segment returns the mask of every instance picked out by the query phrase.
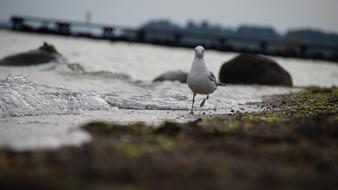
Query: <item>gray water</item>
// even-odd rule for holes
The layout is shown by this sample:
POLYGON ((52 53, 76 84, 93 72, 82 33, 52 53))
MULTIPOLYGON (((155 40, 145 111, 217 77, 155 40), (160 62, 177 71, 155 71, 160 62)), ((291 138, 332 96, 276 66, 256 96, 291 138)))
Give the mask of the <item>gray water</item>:
MULTIPOLYGON (((114 43, 84 39, 6 32, 0 30, 0 57, 38 47, 44 41, 54 44, 57 48, 67 59, 60 62, 53 62, 43 65, 19 67, 0 66, 0 146, 20 150, 40 148, 55 148, 65 145, 77 146, 90 140, 91 136, 78 128, 81 124, 96 120, 112 121, 120 123, 139 122, 158 124, 165 120, 180 122, 188 121, 217 114, 227 114, 238 111, 243 112, 261 111, 261 107, 249 103, 262 101, 264 97, 279 94, 286 94, 300 90, 300 88, 286 88, 276 87, 231 85, 224 87, 219 87, 216 92, 212 94, 203 108, 196 108, 196 115, 188 114, 191 105, 192 95, 187 85, 177 82, 166 82, 152 83, 151 80, 163 72, 180 69, 188 72, 193 56, 193 51, 188 49, 160 47, 156 46, 125 43, 114 43)), ((337 65, 324 62, 318 62, 290 59, 276 59, 280 64, 291 73, 295 86, 305 86, 310 85, 327 86, 338 85, 338 69, 337 65)), ((218 73, 221 64, 237 54, 222 53, 213 51, 206 51, 206 62, 208 66, 214 73, 218 73)), ((203 97, 198 95, 197 102, 201 101, 203 97)))

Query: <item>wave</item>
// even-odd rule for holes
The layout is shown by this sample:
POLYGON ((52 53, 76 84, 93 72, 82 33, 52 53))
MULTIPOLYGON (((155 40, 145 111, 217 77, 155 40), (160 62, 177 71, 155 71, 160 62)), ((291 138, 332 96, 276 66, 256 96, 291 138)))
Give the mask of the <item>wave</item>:
POLYGON ((0 82, 0 117, 26 116, 33 115, 58 114, 73 114, 80 113, 87 110, 107 110, 112 108, 100 95, 95 92, 74 92, 63 88, 54 89, 33 83, 26 77, 16 75, 18 76, 9 76, 4 80, 0 82))
POLYGON ((53 70, 63 75, 78 77, 82 77, 104 79, 118 79, 128 81, 132 81, 130 76, 126 74, 122 73, 107 71, 89 71, 79 63, 69 63, 65 62, 57 65, 53 65, 47 69, 45 70, 53 70))
POLYGON ((100 94, 94 91, 78 92, 62 88, 55 88, 37 84, 29 80, 28 78, 21 75, 12 76, 10 75, 4 80, 0 81, 0 118, 8 117, 31 116, 54 114, 77 114, 87 111, 102 110, 106 110, 106 111, 119 108, 124 109, 133 109, 138 110, 142 109, 157 110, 184 110, 188 109, 187 101, 187 97, 181 93, 182 86, 176 86, 181 84, 169 82, 162 85, 155 86, 149 85, 140 92, 135 92, 133 93, 128 91, 105 94, 100 94), (168 88, 173 88, 172 90, 168 90, 168 88), (177 87, 177 91, 173 89, 177 87))
POLYGON ((189 106, 188 95, 190 94, 189 90, 186 85, 179 82, 166 81, 161 83, 147 84, 141 85, 142 89, 132 93, 114 94, 105 94, 105 99, 110 105, 115 106, 121 109, 149 110, 188 110, 189 106))

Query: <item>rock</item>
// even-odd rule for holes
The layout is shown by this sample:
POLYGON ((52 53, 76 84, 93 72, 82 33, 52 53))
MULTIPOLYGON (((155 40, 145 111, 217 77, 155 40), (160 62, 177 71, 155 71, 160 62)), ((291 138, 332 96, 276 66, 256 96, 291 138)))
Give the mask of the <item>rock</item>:
POLYGON ((222 65, 219 75, 220 82, 224 83, 241 84, 250 84, 271 85, 275 85, 292 86, 292 80, 291 75, 273 60, 269 58, 255 54, 242 54, 238 56, 227 62, 222 65))
POLYGON ((33 65, 47 63, 53 60, 56 60, 61 57, 61 54, 56 50, 54 46, 45 42, 44 42, 42 46, 37 49, 33 50, 8 56, 0 60, 0 65, 4 65, 19 66, 33 65))
POLYGON ((186 83, 187 79, 188 73, 183 71, 177 70, 179 71, 170 71, 162 74, 158 77, 154 79, 154 83, 156 81, 178 81, 182 83, 186 83))

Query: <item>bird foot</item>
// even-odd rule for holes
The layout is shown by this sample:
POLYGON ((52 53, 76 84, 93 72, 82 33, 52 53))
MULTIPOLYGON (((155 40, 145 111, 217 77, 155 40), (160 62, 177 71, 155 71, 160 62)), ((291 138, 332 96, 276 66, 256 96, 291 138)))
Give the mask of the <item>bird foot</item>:
POLYGON ((189 114, 194 115, 194 112, 192 111, 190 111, 189 114))
POLYGON ((205 103, 206 99, 203 99, 203 100, 200 105, 200 107, 203 107, 205 103))

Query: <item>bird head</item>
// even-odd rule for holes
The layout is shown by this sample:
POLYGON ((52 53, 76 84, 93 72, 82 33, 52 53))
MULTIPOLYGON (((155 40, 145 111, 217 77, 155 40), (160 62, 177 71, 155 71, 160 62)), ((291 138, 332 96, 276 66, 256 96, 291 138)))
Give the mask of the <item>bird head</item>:
POLYGON ((204 50, 205 50, 202 46, 198 46, 196 47, 195 48, 195 56, 201 58, 203 58, 204 54, 204 50))

